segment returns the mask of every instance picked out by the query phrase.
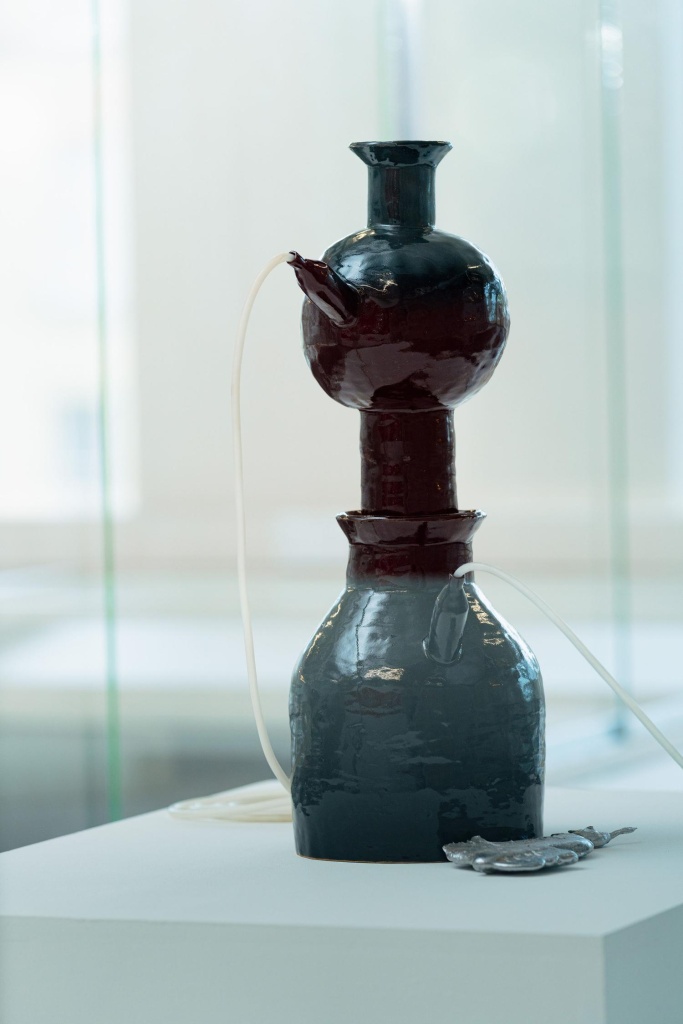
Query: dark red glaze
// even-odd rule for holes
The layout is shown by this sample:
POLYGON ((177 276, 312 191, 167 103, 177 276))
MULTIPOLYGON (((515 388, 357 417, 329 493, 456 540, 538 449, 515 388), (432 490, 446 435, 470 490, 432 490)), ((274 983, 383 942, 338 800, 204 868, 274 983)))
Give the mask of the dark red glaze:
POLYGON ((430 517, 387 517, 367 515, 361 512, 349 512, 338 516, 337 520, 350 544, 350 551, 347 575, 349 584, 370 584, 375 588, 402 586, 406 578, 410 576, 413 587, 421 580, 431 582, 435 579, 446 581, 449 575, 472 558, 471 539, 486 515, 480 511, 465 511, 430 517))
MULTIPOLYGON (((303 313, 304 351, 316 379, 330 397, 347 406, 364 410, 409 411, 453 408, 478 390, 488 381, 502 353, 508 327, 506 302, 493 268, 476 249, 460 239, 435 231, 411 233, 400 249, 391 244, 398 241, 398 232, 369 229, 334 245, 324 256, 346 284, 354 285, 371 272, 372 284, 358 285, 357 317, 343 326, 336 323, 312 301, 305 303, 303 313), (408 260, 416 264, 420 273, 408 273, 408 260)), ((320 281, 309 281, 308 297, 319 298, 320 281)), ((305 280, 305 267, 299 267, 299 281, 305 280)))
POLYGON ((452 413, 448 410, 417 412, 408 414, 397 412, 361 412, 360 448, 362 457, 361 486, 361 503, 363 509, 374 513, 412 515, 421 513, 452 512, 457 509, 455 470, 455 439, 452 413))
POLYGON ((359 299, 358 293, 347 285, 343 281, 328 265, 321 261, 305 260, 297 252, 291 252, 289 263, 294 269, 298 281, 304 292, 315 294, 317 307, 334 323, 339 326, 353 322, 356 317, 359 299))

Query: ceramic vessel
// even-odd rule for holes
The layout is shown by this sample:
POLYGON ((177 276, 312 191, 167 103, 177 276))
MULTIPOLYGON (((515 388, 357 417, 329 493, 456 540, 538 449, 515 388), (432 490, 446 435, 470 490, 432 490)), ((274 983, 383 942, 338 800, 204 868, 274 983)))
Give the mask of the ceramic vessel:
POLYGON ((453 408, 486 384, 502 354, 509 327, 506 295, 500 277, 487 257, 465 240, 434 228, 434 172, 450 145, 442 142, 367 142, 350 147, 369 166, 368 226, 329 247, 320 262, 294 257, 295 272, 306 297, 302 316, 304 351, 316 379, 330 397, 361 412, 361 509, 337 518, 351 546, 346 587, 309 644, 294 673, 290 701, 292 740, 292 791, 297 851, 305 856, 343 860, 416 861, 443 860, 442 845, 480 835, 494 841, 542 836, 544 709, 541 676, 533 654, 517 634, 495 613, 470 577, 457 581, 450 574, 472 558, 471 539, 484 513, 457 509, 453 408))

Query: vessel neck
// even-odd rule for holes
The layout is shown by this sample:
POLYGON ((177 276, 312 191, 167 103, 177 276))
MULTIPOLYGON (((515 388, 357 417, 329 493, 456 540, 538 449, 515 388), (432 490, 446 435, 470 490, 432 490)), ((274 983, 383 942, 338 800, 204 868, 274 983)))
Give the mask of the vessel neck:
POLYGON ((457 509, 455 469, 455 437, 452 411, 444 409, 424 412, 361 412, 361 505, 364 512, 379 515, 416 515, 452 512, 457 509))
POLYGON ((435 221, 435 197, 434 188, 435 168, 424 163, 408 167, 372 166, 368 167, 368 226, 373 227, 389 226, 422 229, 433 228, 435 221))

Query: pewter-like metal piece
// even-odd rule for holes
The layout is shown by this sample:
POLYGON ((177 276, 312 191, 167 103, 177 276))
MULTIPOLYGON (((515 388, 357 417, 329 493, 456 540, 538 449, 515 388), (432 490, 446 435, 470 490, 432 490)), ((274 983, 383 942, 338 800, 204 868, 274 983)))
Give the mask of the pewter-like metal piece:
POLYGON ((631 833, 637 830, 633 827, 626 827, 610 832, 603 832, 596 830, 591 824, 585 828, 578 830, 570 830, 570 834, 576 834, 584 837, 590 840, 595 848, 599 848, 605 846, 618 835, 631 833))
POLYGON ((590 825, 585 828, 534 839, 500 842, 491 842, 477 835, 467 842, 446 844, 443 848, 447 858, 458 867, 471 867, 479 873, 513 873, 537 871, 545 868, 569 866, 595 849, 606 845, 617 836, 635 831, 635 827, 626 827, 610 832, 601 832, 590 825))

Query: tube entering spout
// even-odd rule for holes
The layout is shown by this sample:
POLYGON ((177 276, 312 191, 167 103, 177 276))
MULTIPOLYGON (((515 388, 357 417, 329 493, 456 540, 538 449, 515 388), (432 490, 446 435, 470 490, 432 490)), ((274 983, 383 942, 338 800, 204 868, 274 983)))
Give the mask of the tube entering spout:
POLYGON ((322 261, 309 260, 302 257, 296 252, 292 251, 288 262, 293 268, 300 287, 306 296, 337 326, 344 326, 353 323, 357 317, 360 300, 359 292, 352 286, 346 282, 330 267, 322 261))

